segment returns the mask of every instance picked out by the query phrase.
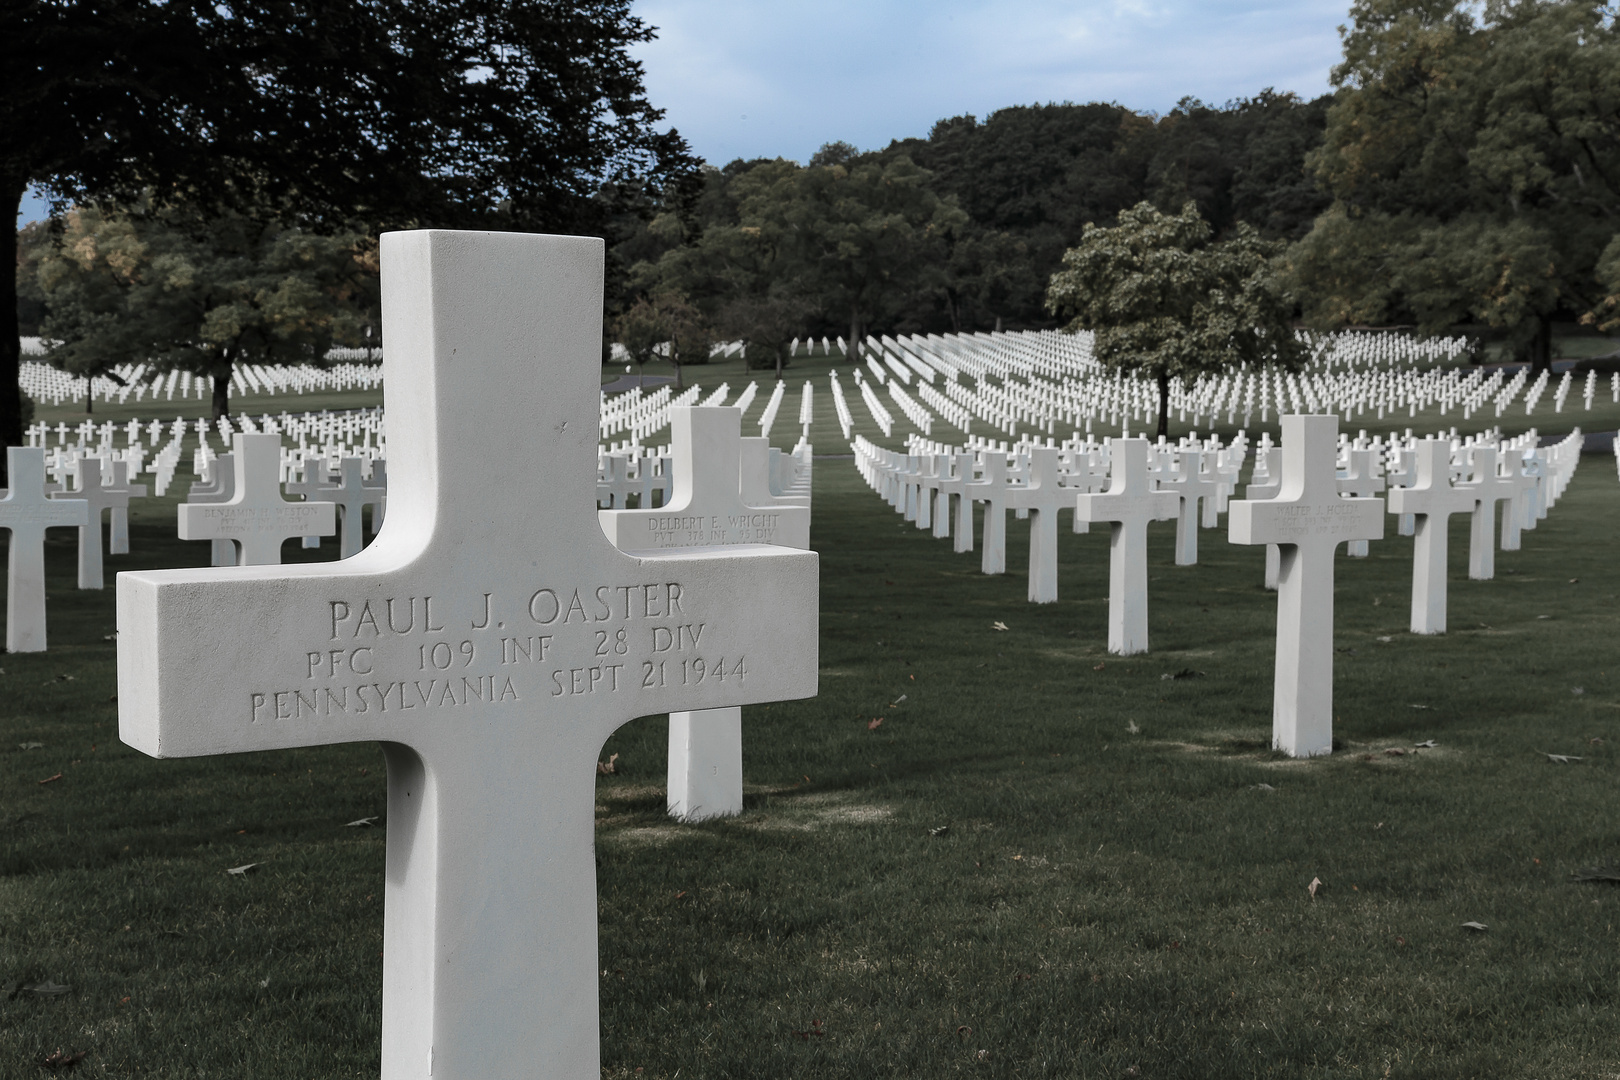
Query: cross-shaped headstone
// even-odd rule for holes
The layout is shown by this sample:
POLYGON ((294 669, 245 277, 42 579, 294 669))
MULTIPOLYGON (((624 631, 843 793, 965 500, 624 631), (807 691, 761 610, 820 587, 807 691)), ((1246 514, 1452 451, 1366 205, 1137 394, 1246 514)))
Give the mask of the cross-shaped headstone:
POLYGON ((0 527, 9 530, 6 647, 8 652, 42 652, 47 648, 44 543, 46 528, 73 526, 84 528, 89 524, 88 503, 82 499, 53 499, 48 496, 45 483, 45 449, 9 447, 7 453, 9 487, 0 500, 0 527))
POLYGON ((953 549, 958 554, 972 551, 974 539, 973 514, 973 501, 967 487, 974 479, 974 454, 964 451, 955 454, 949 474, 940 476, 938 483, 940 504, 935 511, 941 522, 949 518, 950 500, 955 497, 955 509, 953 549))
POLYGON ((1009 489, 1006 453, 993 448, 987 448, 981 454, 982 476, 977 480, 970 480, 964 483, 963 490, 972 501, 985 503, 982 528, 981 572, 988 575, 997 575, 1005 572, 1005 536, 1009 489))
POLYGON ((1008 502, 1016 510, 1031 512, 1028 578, 1028 600, 1032 603, 1053 603, 1058 600, 1057 529, 1059 509, 1073 507, 1074 492, 1061 486, 1059 468, 1060 450, 1050 447, 1032 447, 1027 484, 1009 490, 1008 502))
POLYGON ((233 436, 234 479, 231 497, 222 503, 188 503, 178 506, 179 538, 189 540, 234 540, 240 553, 239 566, 280 564, 282 542, 291 537, 331 535, 335 530, 335 506, 328 502, 290 502, 283 498, 279 477, 280 435, 240 432, 233 436))
POLYGON ((127 506, 130 493, 103 486, 102 458, 85 456, 78 461, 75 476, 77 485, 72 491, 52 493, 53 499, 70 499, 85 502, 87 509, 86 523, 80 526, 78 532, 77 584, 79 589, 98 590, 104 588, 102 529, 102 512, 120 505, 127 506))
MULTIPOLYGON (((296 479, 291 477, 282 485, 285 494, 301 496, 305 501, 329 501, 317 499, 316 492, 333 482, 325 455, 295 452, 293 459, 299 463, 300 476, 296 479)), ((302 547, 307 550, 320 548, 321 536, 312 534, 302 537, 302 547)), ((235 565, 234 546, 230 541, 222 541, 230 546, 234 557, 227 561, 214 560, 213 565, 235 565)), ((195 498, 195 493, 192 501, 204 501, 195 498)), ((374 523, 374 531, 380 526, 374 523)), ((216 545, 223 542, 215 540, 216 545)))
POLYGON ((132 466, 128 460, 116 460, 111 463, 112 479, 110 486, 106 489, 110 495, 119 497, 111 504, 108 554, 129 554, 128 504, 130 499, 148 497, 148 485, 130 483, 129 476, 132 466))
POLYGON ((1200 500, 1214 500, 1219 489, 1219 481, 1203 469, 1205 453, 1201 448, 1183 447, 1176 450, 1176 468, 1170 475, 1161 479, 1161 489, 1175 493, 1180 499, 1177 521, 1175 556, 1175 565, 1193 565, 1197 563, 1197 533, 1200 522, 1199 511, 1200 500))
POLYGON ((1500 538, 1500 548, 1504 551, 1518 551, 1522 548, 1521 533, 1529 516, 1533 493, 1538 484, 1538 478, 1527 472, 1525 458, 1522 452, 1516 450, 1503 452, 1499 472, 1502 481, 1512 485, 1513 496, 1503 511, 1500 538))
MULTIPOLYGON (((1373 497, 1385 492, 1385 480, 1380 474, 1382 462, 1380 452, 1374 449, 1354 445, 1347 453, 1347 467, 1339 479, 1340 494, 1356 497, 1373 497)), ((1346 545, 1346 554, 1350 557, 1368 557, 1370 549, 1367 540, 1353 540, 1346 545)))
POLYGON ((1410 629, 1415 634, 1441 634, 1447 630, 1447 575, 1450 514, 1470 512, 1475 504, 1473 493, 1454 489, 1450 481, 1450 447, 1448 441, 1427 438, 1417 445, 1414 460, 1415 477, 1412 486, 1390 489, 1387 497, 1389 513, 1415 515, 1414 567, 1410 629))
POLYGON ((609 544, 593 512, 604 247, 594 238, 424 231, 381 237, 392 491, 385 529, 359 556, 338 562, 126 573, 118 576, 120 725, 124 741, 154 756, 187 756, 381 739, 388 762, 382 1075, 387 1080, 599 1075, 594 822, 596 762, 606 736, 634 716, 807 697, 817 690, 817 556, 767 545, 626 555, 609 544))
POLYGON ((1340 496, 1336 477, 1337 417, 1330 415, 1281 416, 1283 464, 1281 489, 1275 499, 1231 501, 1228 536, 1233 544, 1280 544, 1273 746, 1297 758, 1327 754, 1332 750, 1334 555, 1338 545, 1352 539, 1383 539, 1383 499, 1340 496))
POLYGON ((1111 521, 1108 650, 1125 656, 1148 650, 1146 523, 1176 518, 1181 500, 1174 491, 1153 491, 1147 462, 1151 450, 1146 439, 1114 439, 1111 444, 1111 485, 1105 493, 1077 493, 1075 514, 1091 522, 1111 521))
MULTIPOLYGON (((597 513, 605 533, 621 551, 634 552, 681 546, 711 546, 767 543, 808 550, 811 512, 807 506, 753 505, 741 495, 742 446, 747 440, 740 438, 742 409, 735 407, 672 407, 671 412, 673 490, 669 503, 658 509, 602 510, 597 513)), ((742 812, 742 739, 740 706, 719 709, 671 711, 669 718, 667 809, 673 817, 693 821, 742 812)), ((690 624, 679 641, 668 633, 656 644, 672 655, 707 647, 702 624, 690 624)))
MULTIPOLYGON (((1281 448, 1269 445, 1269 438, 1257 449, 1254 470, 1251 476, 1252 481, 1245 489, 1245 498, 1252 500, 1266 500, 1276 497, 1281 487, 1281 448)), ((1264 588, 1273 591, 1277 589, 1280 564, 1280 548, 1275 544, 1266 544, 1265 549, 1265 563, 1264 588)))
MULTIPOLYGON (((204 476, 190 485, 187 496, 188 502, 198 504, 216 504, 228 502, 234 490, 235 480, 234 457, 229 454, 210 459, 204 464, 204 476)), ((239 563, 235 541, 230 539, 214 538, 211 542, 211 566, 233 566, 239 563)))
POLYGON ((330 502, 338 508, 340 523, 340 560, 356 555, 364 546, 363 533, 363 507, 372 505, 374 522, 386 493, 386 488, 367 484, 362 476, 363 460, 357 457, 345 457, 340 460, 337 476, 317 487, 313 495, 306 497, 312 501, 330 502))
POLYGON ((1469 577, 1475 580, 1491 580, 1494 576, 1494 553, 1496 540, 1495 505, 1497 501, 1512 500, 1516 489, 1513 482, 1499 475, 1497 466, 1498 452, 1494 446, 1475 445, 1467 451, 1467 461, 1472 471, 1469 480, 1455 484, 1455 489, 1469 492, 1476 502, 1471 516, 1469 577))

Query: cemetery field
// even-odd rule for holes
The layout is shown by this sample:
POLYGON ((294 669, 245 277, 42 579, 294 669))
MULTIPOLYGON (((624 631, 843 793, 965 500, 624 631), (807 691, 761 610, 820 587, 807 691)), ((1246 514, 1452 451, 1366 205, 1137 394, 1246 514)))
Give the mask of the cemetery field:
MULTIPOLYGON (((816 462, 812 545, 821 555, 820 696, 745 710, 746 813, 735 819, 680 826, 664 815, 665 721, 643 717, 609 739, 596 791, 603 1076, 617 1078, 918 1076, 1057 1077, 1607 1077, 1620 1073, 1620 891, 1575 873, 1619 864, 1620 670, 1615 651, 1620 490, 1609 455, 1588 455, 1564 497, 1518 551, 1498 553, 1496 581, 1466 581, 1466 520, 1452 523, 1449 636, 1406 634, 1413 541, 1392 534, 1365 559, 1338 558, 1336 754, 1297 762, 1268 750, 1275 595, 1260 588, 1264 550, 1226 545, 1224 528, 1202 532, 1199 566, 1172 566, 1173 523, 1150 528, 1150 654, 1123 660, 1105 653, 1107 532, 1060 533, 1060 602, 1026 604, 1027 522, 1008 522, 1009 574, 995 578, 892 513, 843 459, 816 462)), ((184 1078, 376 1077, 379 1061, 385 771, 375 745, 155 762, 117 742, 113 593, 74 590, 72 530, 49 538, 50 652, 0 658, 0 1077, 44 1076, 47 1054, 85 1052, 79 1076, 184 1078)), ((174 496, 131 506, 131 556, 107 556, 108 570, 205 564, 208 545, 174 539, 174 496)), ((335 556, 332 537, 319 552, 285 546, 287 559, 335 556)))

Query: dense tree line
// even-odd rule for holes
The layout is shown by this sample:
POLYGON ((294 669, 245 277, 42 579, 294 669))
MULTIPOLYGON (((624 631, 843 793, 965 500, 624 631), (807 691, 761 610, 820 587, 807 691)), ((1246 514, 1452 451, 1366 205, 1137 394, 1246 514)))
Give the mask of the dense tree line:
POLYGON ((700 189, 620 219, 613 243, 622 303, 628 306, 653 295, 678 295, 710 313, 723 332, 742 328, 723 311, 742 297, 791 297, 805 308, 804 332, 852 337, 871 332, 944 332, 1057 326, 1045 303, 1048 281, 1089 224, 1113 224, 1122 212, 1144 201, 1170 212, 1192 201, 1219 238, 1245 223, 1266 239, 1298 240, 1329 203, 1307 170, 1307 156, 1321 145, 1330 98, 1309 101, 1271 91, 1217 108, 1188 98, 1161 118, 1110 104, 1048 104, 1001 109, 982 122, 969 115, 940 120, 926 138, 904 139, 865 154, 844 143, 827 144, 805 165, 767 158, 703 168, 700 189))

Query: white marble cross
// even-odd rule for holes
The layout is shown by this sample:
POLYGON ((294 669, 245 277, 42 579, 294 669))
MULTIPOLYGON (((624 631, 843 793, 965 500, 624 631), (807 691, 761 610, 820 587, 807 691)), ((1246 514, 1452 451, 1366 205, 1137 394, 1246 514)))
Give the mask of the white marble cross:
POLYGON ((1383 499, 1341 497, 1336 480, 1337 417, 1330 415, 1281 416, 1283 464, 1279 495, 1269 500, 1233 500, 1229 505, 1229 539, 1236 544, 1279 544, 1280 552, 1272 745, 1294 757, 1309 757, 1332 752, 1334 557, 1338 545, 1353 539, 1383 539, 1383 499))
POLYGON ((594 821, 596 762, 606 736, 634 716, 813 696, 817 687, 817 556, 765 545, 627 555, 610 545, 593 513, 604 248, 599 238, 424 231, 383 235, 381 247, 392 492, 385 528, 358 556, 337 562, 125 573, 118 576, 120 731, 126 742, 156 757, 185 756, 381 740, 389 766, 381 1076, 386 1080, 475 1080, 542 1075, 582 1079, 599 1077, 594 821))
MULTIPOLYGON (((1256 450, 1254 471, 1251 475, 1252 482, 1245 487, 1245 498, 1252 500, 1266 500, 1276 497, 1281 487, 1281 450, 1267 442, 1256 450)), ((1277 590, 1280 565, 1280 550, 1277 544, 1266 544, 1265 549, 1264 588, 1273 591, 1277 590)))
POLYGON ((120 505, 126 506, 131 493, 127 490, 119 491, 103 486, 102 459, 94 457, 79 459, 75 475, 77 485, 72 491, 52 493, 52 498, 58 501, 68 499, 84 502, 87 508, 86 523, 78 528, 77 584, 79 589, 99 590, 104 588, 102 512, 120 505))
POLYGON ((8 652, 45 652, 47 639, 44 550, 46 528, 89 525, 88 503, 82 499, 54 499, 48 496, 45 483, 45 449, 11 447, 7 449, 9 488, 0 499, 0 527, 9 531, 6 648, 8 652))
POLYGON ((1499 474, 1504 482, 1512 485, 1513 496, 1503 511, 1500 535, 1500 549, 1504 551, 1517 551, 1522 549, 1521 533, 1528 517, 1533 521, 1528 512, 1534 491, 1538 484, 1538 479, 1526 471, 1524 454, 1520 451, 1514 450, 1502 453, 1499 474))
MULTIPOLYGON (((234 490, 235 478, 234 456, 227 454, 212 458, 204 467, 205 473, 203 478, 193 482, 188 489, 187 502, 197 504, 216 504, 228 502, 234 490)), ((211 540, 211 566, 234 566, 239 562, 235 540, 217 538, 211 540)))
POLYGON ((1175 493, 1180 499, 1176 534, 1175 565, 1193 565, 1197 563, 1197 533, 1200 523, 1199 502, 1215 500, 1219 490, 1219 481, 1203 469, 1204 452, 1201 448, 1183 447, 1176 450, 1176 469, 1171 475, 1161 480, 1162 489, 1175 493))
POLYGON ((144 484, 134 484, 129 482, 130 461, 115 460, 111 463, 112 479, 110 486, 104 489, 110 496, 118 497, 110 505, 110 518, 108 554, 129 554, 128 503, 133 498, 145 498, 148 494, 148 487, 144 484))
POLYGON ((1472 472, 1469 480, 1455 484, 1455 489, 1469 492, 1475 501, 1471 519, 1469 577, 1476 580, 1490 580, 1494 578, 1494 557, 1496 538, 1496 501, 1512 501, 1516 491, 1515 483, 1499 475, 1497 466, 1498 451, 1495 447, 1476 445, 1465 451, 1472 472))
MULTIPOLYGON (((974 454, 965 451, 955 454, 949 476, 942 475, 938 482, 938 505, 935 511, 939 523, 949 521, 951 498, 955 498, 953 550, 957 553, 972 552, 974 541, 973 500, 967 486, 973 482, 974 470, 974 454)), ((941 532, 936 531, 935 535, 944 536, 941 532)))
POLYGON ((1410 630, 1417 634, 1441 634, 1447 630, 1447 575, 1450 514, 1471 512, 1475 504, 1473 493, 1452 488, 1450 477, 1450 441, 1425 438, 1416 448, 1414 481, 1410 486, 1391 489, 1387 497, 1389 513, 1415 516, 1414 565, 1410 630))
MULTIPOLYGON (((1338 482, 1341 494, 1356 497, 1373 497, 1385 492, 1386 483, 1380 472, 1382 463, 1379 451, 1369 448, 1352 446, 1347 453, 1348 466, 1338 482)), ((1368 540, 1351 540, 1346 546, 1347 557, 1367 558, 1370 552, 1368 540)))
POLYGON ((274 565, 281 563, 281 545, 287 538, 331 535, 335 530, 335 505, 329 502, 290 502, 283 498, 279 477, 280 435, 236 433, 233 438, 234 480, 230 499, 217 503, 184 503, 178 507, 178 526, 180 539, 234 540, 240 553, 239 566, 274 565))
POLYGON ((307 496, 308 500, 329 502, 338 508, 340 523, 340 559, 346 559, 358 553, 364 547, 363 530, 363 508, 368 505, 373 506, 373 518, 375 522, 387 493, 385 485, 367 484, 362 475, 363 459, 356 457, 345 457, 340 460, 338 474, 328 482, 317 486, 313 494, 307 496))
POLYGON ((963 489, 966 497, 976 502, 984 502, 982 533, 981 572, 987 575, 998 575, 1005 572, 1005 540, 1009 487, 1006 453, 993 448, 987 448, 981 453, 982 473, 981 479, 964 482, 963 489))
MULTIPOLYGON (((660 509, 598 510, 605 535, 623 552, 641 552, 681 546, 706 547, 766 543, 808 550, 811 512, 807 505, 750 505, 741 495, 744 438, 740 437, 742 409, 735 407, 676 407, 670 409, 673 485, 670 501, 660 509)), ((741 708, 734 706, 720 709, 672 711, 669 715, 666 805, 671 816, 688 821, 740 814, 743 808, 741 708)), ((699 636, 688 647, 703 648, 701 625, 691 632, 699 636)))
POLYGON ((1174 491, 1153 491, 1148 468, 1149 442, 1145 439, 1114 439, 1111 444, 1111 484, 1106 492, 1076 494, 1076 516, 1091 522, 1111 521, 1108 649, 1112 654, 1129 655, 1148 651, 1146 529, 1148 522, 1175 519, 1181 500, 1174 491))
POLYGON ((1010 489, 1007 502, 1016 510, 1031 512, 1027 600, 1032 603, 1052 603, 1058 600, 1057 531, 1059 509, 1073 506, 1074 490, 1061 486, 1059 472, 1060 450, 1049 447, 1032 447, 1027 485, 1010 489))

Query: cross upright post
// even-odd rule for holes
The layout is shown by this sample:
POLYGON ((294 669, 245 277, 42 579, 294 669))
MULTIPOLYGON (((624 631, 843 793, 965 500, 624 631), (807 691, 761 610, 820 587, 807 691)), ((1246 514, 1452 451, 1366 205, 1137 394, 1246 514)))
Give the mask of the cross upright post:
POLYGON ((145 498, 148 493, 148 485, 129 482, 130 462, 116 459, 112 463, 113 481, 111 487, 105 490, 115 497, 111 504, 108 554, 129 554, 128 504, 131 498, 145 498))
POLYGON ((1280 546, 1273 745, 1294 757, 1306 757, 1332 753, 1334 557, 1337 546, 1352 539, 1383 539, 1383 499, 1340 497, 1336 477, 1337 417, 1332 415, 1291 415, 1281 417, 1283 464, 1279 495, 1269 500, 1233 500, 1229 505, 1229 538, 1234 544, 1276 544, 1280 546))
POLYGON ((1027 484, 1009 491, 1009 505, 1031 513, 1028 579, 1028 600, 1032 603, 1052 603, 1058 600, 1057 544, 1058 515, 1061 508, 1072 506, 1073 492, 1060 484, 1059 463, 1060 453, 1056 448, 1036 446, 1031 449, 1027 484))
POLYGON ((44 652, 47 643, 44 550, 46 528, 77 526, 83 529, 89 524, 89 505, 84 499, 55 499, 48 496, 45 483, 45 449, 9 447, 7 451, 9 489, 0 500, 0 527, 9 531, 6 648, 8 652, 44 652))
POLYGON ((240 552, 240 566, 280 564, 282 542, 291 537, 331 535, 335 530, 335 504, 328 502, 294 503, 283 499, 279 475, 280 435, 238 432, 233 438, 234 480, 230 497, 221 503, 189 503, 178 506, 180 539, 234 540, 240 552))
POLYGON ((981 452, 982 474, 981 479, 966 481, 963 486, 964 498, 984 502, 982 537, 981 572, 987 575, 997 575, 1005 572, 1005 539, 1009 489, 1006 452, 990 447, 981 452))
POLYGON ((816 693, 818 571, 814 553, 761 545, 626 555, 609 543, 593 511, 604 247, 596 238, 426 231, 384 234, 381 247, 392 488, 385 528, 357 557, 335 562, 123 573, 118 578, 120 736, 151 756, 175 757, 380 740, 388 763, 381 1076, 386 1080, 476 1080, 543 1075, 584 1080, 600 1076, 594 830, 596 762, 606 736, 635 716, 807 697, 816 693), (682 648, 659 648, 680 633, 682 648))
POLYGON ((1495 505, 1497 501, 1511 500, 1515 493, 1515 484, 1497 474, 1498 450, 1492 446, 1475 445, 1466 452, 1471 474, 1469 480, 1455 484, 1456 489, 1469 492, 1475 501, 1471 519, 1469 577, 1475 580, 1491 580, 1494 576, 1494 555, 1496 539, 1495 518, 1495 505))

